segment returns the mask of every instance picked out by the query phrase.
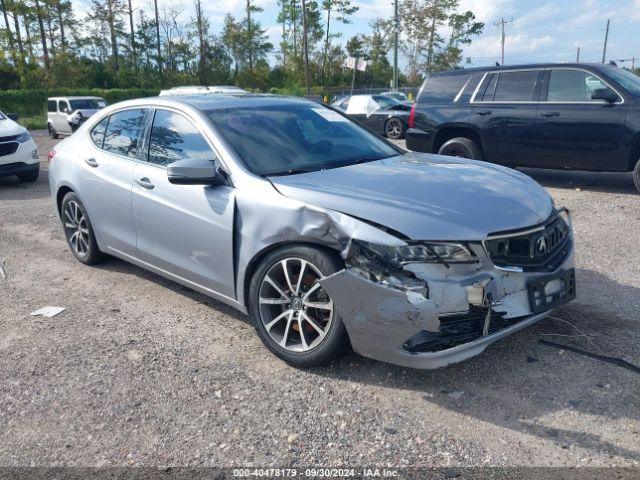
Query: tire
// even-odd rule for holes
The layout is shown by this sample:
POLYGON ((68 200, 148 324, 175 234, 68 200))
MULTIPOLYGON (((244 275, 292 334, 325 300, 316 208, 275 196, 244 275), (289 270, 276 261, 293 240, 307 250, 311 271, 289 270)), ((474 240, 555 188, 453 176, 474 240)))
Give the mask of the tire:
POLYGON ((69 191, 62 200, 61 209, 61 218, 66 240, 73 255, 82 263, 88 265, 93 265, 98 263, 103 260, 105 255, 99 250, 92 227, 86 209, 75 193, 69 191))
POLYGON ((636 164, 635 168, 633 172, 633 178, 635 186, 639 193, 640 193, 640 159, 639 159, 636 164))
POLYGON ((292 366, 306 368, 324 365, 344 355, 349 349, 350 345, 347 332, 333 302, 315 280, 321 276, 326 276, 334 273, 344 267, 338 257, 319 249, 305 246, 293 246, 279 248, 270 253, 261 261, 252 278, 249 291, 249 313, 254 321, 258 334, 265 345, 271 352, 292 366), (300 286, 298 282, 303 263, 307 261, 300 286), (284 264, 290 277, 288 284, 284 274, 284 264), (310 302, 323 308, 308 307, 310 302), (272 286, 275 282, 281 292, 272 286), (271 283, 266 280, 268 274, 271 283))
POLYGON ((54 139, 58 139, 59 137, 58 133, 57 133, 52 125, 53 124, 48 124, 47 127, 50 138, 54 139))
POLYGON ((400 119, 396 117, 392 117, 385 122, 385 135, 387 138, 396 140, 404 138, 406 129, 404 123, 400 119))
POLYGON ((438 152, 439 155, 443 155, 464 158, 478 160, 483 160, 482 151, 475 141, 465 137, 456 137, 445 142, 440 148, 438 152))
POLYGON ((39 176, 39 168, 31 172, 25 173, 24 173, 17 175, 17 176, 22 183, 31 183, 36 182, 39 176))

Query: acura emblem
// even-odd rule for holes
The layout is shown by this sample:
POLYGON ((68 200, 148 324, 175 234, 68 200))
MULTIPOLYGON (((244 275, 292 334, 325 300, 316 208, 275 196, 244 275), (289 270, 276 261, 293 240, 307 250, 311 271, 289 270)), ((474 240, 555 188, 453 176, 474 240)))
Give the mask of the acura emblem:
POLYGON ((547 247, 548 249, 546 237, 545 238, 544 236, 539 238, 536 242, 536 250, 539 255, 545 255, 547 252, 547 247))

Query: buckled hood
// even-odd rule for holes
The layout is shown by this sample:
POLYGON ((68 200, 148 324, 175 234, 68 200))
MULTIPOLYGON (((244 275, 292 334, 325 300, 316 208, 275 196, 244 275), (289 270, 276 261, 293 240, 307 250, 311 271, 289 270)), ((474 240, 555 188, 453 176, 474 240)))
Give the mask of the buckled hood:
POLYGON ((317 206, 338 211, 394 230, 414 240, 453 240, 463 241, 484 240, 489 234, 534 226, 545 221, 553 212, 553 203, 546 190, 528 176, 514 170, 488 163, 435 155, 409 153, 382 160, 321 171, 268 178, 283 195, 317 206))

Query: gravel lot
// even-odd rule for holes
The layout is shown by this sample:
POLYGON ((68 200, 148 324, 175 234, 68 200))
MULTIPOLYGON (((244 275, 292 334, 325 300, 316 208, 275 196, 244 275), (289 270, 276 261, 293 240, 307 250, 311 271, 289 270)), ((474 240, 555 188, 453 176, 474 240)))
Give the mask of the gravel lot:
POLYGON ((373 466, 640 466, 640 375, 622 367, 538 343, 543 338, 626 359, 640 366, 640 200, 628 175, 526 171, 549 189, 556 202, 573 210, 577 240, 578 300, 556 312, 556 317, 576 325, 580 332, 562 321, 552 318, 495 344, 479 357, 436 371, 417 371, 374 362, 353 354, 326 368, 303 371, 286 366, 263 347, 247 318, 220 303, 114 258, 97 267, 82 266, 68 251, 49 196, 46 171, 46 153, 53 143, 41 132, 36 132, 44 171, 36 185, 21 184, 14 178, 0 179, 0 262, 7 278, 0 277, 0 466, 214 465, 219 466, 373 466), (47 304, 67 307, 55 318, 32 317, 29 313, 47 304))

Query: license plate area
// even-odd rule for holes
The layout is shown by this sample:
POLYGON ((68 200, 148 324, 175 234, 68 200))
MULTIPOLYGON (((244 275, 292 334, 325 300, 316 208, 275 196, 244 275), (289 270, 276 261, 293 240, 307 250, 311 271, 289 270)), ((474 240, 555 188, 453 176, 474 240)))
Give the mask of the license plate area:
POLYGON ((528 292, 531 310, 534 314, 543 312, 549 310, 573 300, 576 296, 575 279, 575 270, 572 269, 559 272, 553 275, 543 277, 533 281, 528 284, 528 292))

